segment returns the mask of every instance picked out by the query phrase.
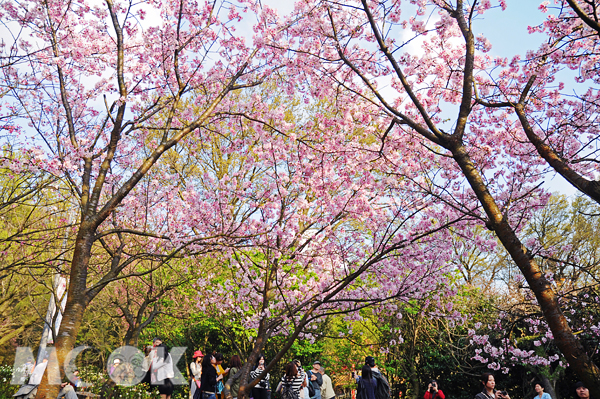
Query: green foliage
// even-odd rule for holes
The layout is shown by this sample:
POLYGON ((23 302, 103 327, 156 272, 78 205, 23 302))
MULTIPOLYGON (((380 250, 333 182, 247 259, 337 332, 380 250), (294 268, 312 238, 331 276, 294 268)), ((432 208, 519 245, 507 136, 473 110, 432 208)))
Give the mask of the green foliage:
POLYGON ((12 395, 18 390, 18 386, 12 385, 10 383, 12 376, 12 366, 2 365, 0 368, 0 399, 7 399, 12 398, 12 395))

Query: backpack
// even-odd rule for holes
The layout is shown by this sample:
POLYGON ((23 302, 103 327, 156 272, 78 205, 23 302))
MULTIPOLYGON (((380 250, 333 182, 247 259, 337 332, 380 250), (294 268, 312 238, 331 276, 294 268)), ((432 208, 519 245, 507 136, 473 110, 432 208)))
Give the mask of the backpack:
POLYGON ((282 384, 281 394, 281 398, 284 399, 298 399, 298 397, 294 392, 292 383, 288 381, 287 381, 282 384))
POLYGON ((373 372, 373 377, 377 380, 377 384, 375 392, 375 399, 390 399, 390 389, 389 384, 387 380, 383 375, 378 372, 373 372))
POLYGON ((315 397, 316 393, 316 392, 311 380, 312 373, 311 371, 307 371, 308 381, 307 387, 309 392, 309 397, 311 398, 315 397))

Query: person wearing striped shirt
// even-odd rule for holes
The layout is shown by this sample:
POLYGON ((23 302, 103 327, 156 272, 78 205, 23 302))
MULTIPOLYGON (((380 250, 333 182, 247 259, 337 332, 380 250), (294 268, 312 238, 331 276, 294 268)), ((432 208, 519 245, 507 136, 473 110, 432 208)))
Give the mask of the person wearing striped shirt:
POLYGON ((277 388, 277 392, 283 392, 284 389, 291 389, 293 394, 293 398, 298 399, 299 397, 300 389, 304 386, 305 382, 305 378, 304 373, 300 374, 294 362, 289 362, 286 366, 285 370, 285 374, 282 378, 277 388))

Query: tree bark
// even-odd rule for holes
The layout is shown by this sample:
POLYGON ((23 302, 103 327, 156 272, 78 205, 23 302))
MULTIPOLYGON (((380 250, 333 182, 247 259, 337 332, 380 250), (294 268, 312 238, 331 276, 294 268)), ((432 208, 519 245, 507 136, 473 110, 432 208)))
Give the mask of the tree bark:
MULTIPOLYGON (((87 293, 87 269, 90 259, 95 227, 84 220, 80 227, 76 240, 74 253, 71 265, 70 278, 66 303, 60 328, 55 343, 61 376, 64 375, 64 361, 67 355, 75 346, 78 332, 82 322, 84 313, 89 301, 87 293)), ((60 390, 60 385, 49 385, 47 378, 48 373, 46 372, 39 387, 36 397, 38 399, 42 398, 53 399, 57 397, 60 390)))
POLYGON ((425 108, 413 91, 393 53, 386 43, 366 0, 361 0, 370 26, 380 50, 389 62, 411 101, 425 122, 426 127, 407 116, 387 102, 382 95, 361 70, 346 57, 339 42, 337 42, 340 59, 350 67, 381 102, 383 106, 402 122, 426 139, 441 146, 450 152, 473 190, 489 219, 489 228, 494 231, 521 271, 535 295, 556 343, 569 364, 590 390, 590 397, 600 397, 600 371, 587 354, 580 342, 573 333, 559 306, 557 295, 543 275, 533 256, 521 242, 503 214, 487 187, 482 176, 473 163, 464 145, 463 138, 474 101, 473 78, 475 47, 471 25, 472 14, 466 16, 463 1, 457 0, 454 8, 446 1, 442 7, 457 22, 465 42, 465 55, 461 104, 453 134, 448 134, 438 130, 425 108))
POLYGON ((600 181, 587 179, 572 168, 564 159, 559 156, 555 150, 537 135, 531 126, 527 118, 524 108, 522 104, 518 104, 514 107, 516 113, 529 141, 533 144, 539 154, 552 168, 569 182, 575 188, 585 194, 590 198, 600 204, 600 181))
POLYGON ((448 147, 478 198, 489 219, 490 228, 495 232, 498 238, 509 253, 514 262, 518 266, 535 295, 539 305, 552 332, 555 342, 571 367, 582 380, 589 389, 591 397, 600 397, 600 371, 587 354, 581 343, 573 333, 559 305, 557 296, 547 279, 543 275, 533 256, 521 242, 516 233, 502 213, 495 200, 486 187, 481 175, 474 165, 462 143, 456 143, 448 147))

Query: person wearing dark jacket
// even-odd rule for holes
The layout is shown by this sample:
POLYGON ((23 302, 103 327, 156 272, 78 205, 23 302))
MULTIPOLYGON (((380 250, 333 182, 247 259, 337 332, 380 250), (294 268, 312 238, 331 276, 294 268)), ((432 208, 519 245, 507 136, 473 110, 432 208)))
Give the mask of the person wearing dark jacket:
POLYGON ((377 382, 377 388, 375 394, 375 399, 390 399, 391 396, 389 383, 385 376, 379 370, 375 363, 375 359, 371 356, 367 356, 365 359, 365 365, 369 366, 373 377, 377 382))
POLYGON ((202 371, 200 388, 202 393, 202 399, 216 399, 216 392, 217 382, 223 378, 222 374, 218 377, 216 367, 216 360, 213 354, 206 354, 202 362, 202 371))
POLYGON ((321 364, 318 360, 313 363, 313 369, 308 372, 309 383, 311 384, 316 394, 310 398, 312 399, 321 399, 321 387, 323 383, 322 375, 320 373, 320 368, 321 364))
POLYGON ((357 376, 353 371, 353 376, 356 380, 357 384, 357 399, 376 399, 377 381, 374 377, 370 366, 365 364, 361 370, 361 376, 357 376))

